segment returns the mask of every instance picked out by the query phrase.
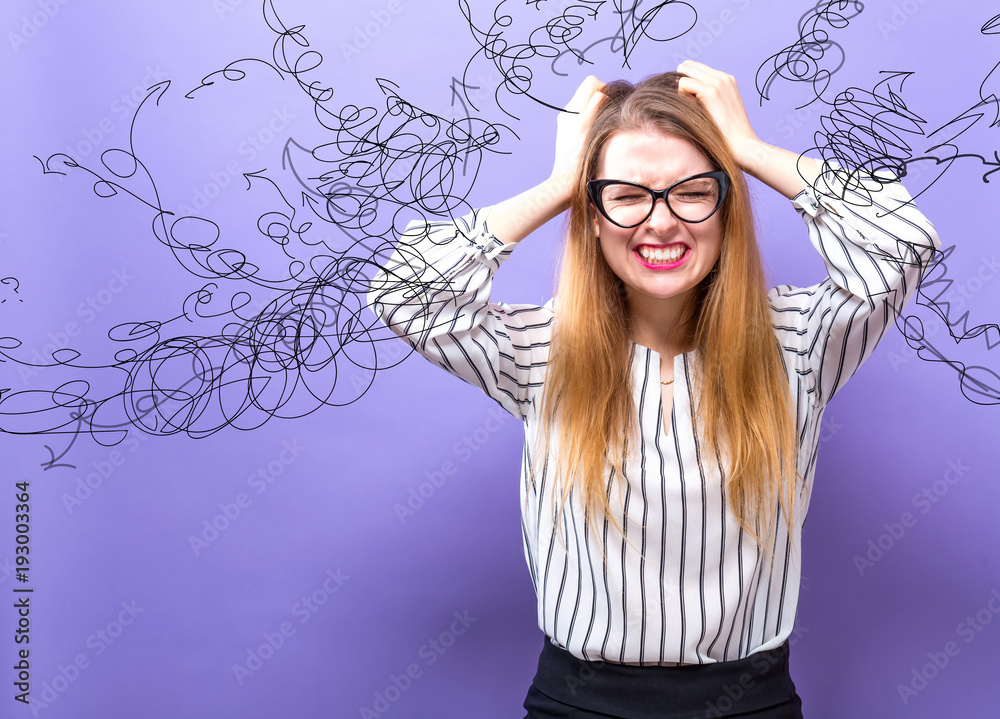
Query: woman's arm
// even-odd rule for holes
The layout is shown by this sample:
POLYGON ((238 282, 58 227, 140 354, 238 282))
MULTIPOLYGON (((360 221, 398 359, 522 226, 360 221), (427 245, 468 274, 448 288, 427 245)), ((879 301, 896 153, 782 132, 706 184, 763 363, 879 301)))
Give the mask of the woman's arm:
POLYGON ((411 222, 393 251, 369 283, 368 304, 387 327, 431 361, 452 374, 482 389, 515 416, 523 416, 545 374, 553 314, 551 306, 510 305, 491 301, 492 278, 502 262, 508 258, 517 242, 570 206, 569 198, 583 137, 601 98, 601 83, 591 76, 582 84, 566 109, 582 108, 559 119, 555 160, 549 180, 497 205, 452 220, 411 222))
POLYGON ((678 71, 688 76, 680 80, 679 91, 687 95, 695 102, 701 102, 711 115, 729 142, 737 162, 746 172, 774 189, 789 199, 795 198, 803 189, 814 184, 820 173, 820 162, 768 144, 759 139, 750 124, 735 78, 696 61, 687 60, 678 67, 678 71))
POLYGON ((821 256, 830 276, 815 286, 802 288, 780 285, 769 292, 775 329, 797 381, 805 382, 813 404, 822 405, 835 395, 868 357, 914 295, 941 242, 934 227, 915 206, 903 184, 886 176, 865 179, 847 173, 834 162, 825 163, 823 175, 792 200, 806 224, 811 242, 821 256))
POLYGON ((747 172, 790 199, 806 224, 811 242, 823 259, 830 277, 811 287, 801 288, 784 285, 773 289, 769 294, 775 328, 790 367, 790 379, 804 384, 813 404, 826 404, 868 357, 914 293, 941 242, 934 228, 913 204, 905 188, 894 177, 845 172, 836 162, 823 163, 759 141, 750 124, 734 78, 699 62, 685 61, 677 69, 689 77, 681 79, 680 90, 705 106, 729 141, 737 162, 747 172))
POLYGON ((535 389, 540 384, 546 363, 552 313, 549 307, 513 306, 491 301, 492 279, 500 264, 508 258, 514 246, 500 242, 484 225, 481 214, 475 211, 451 221, 412 221, 389 256, 369 283, 368 302, 375 315, 394 333, 430 361, 463 380, 481 389, 514 416, 523 417, 535 389))
POLYGON ((483 210, 483 217, 491 232, 506 243, 515 244, 555 217, 569 208, 571 194, 584 138, 603 97, 601 90, 606 85, 593 76, 588 76, 581 84, 557 120, 557 131, 555 157, 552 172, 546 181, 512 198, 483 210))

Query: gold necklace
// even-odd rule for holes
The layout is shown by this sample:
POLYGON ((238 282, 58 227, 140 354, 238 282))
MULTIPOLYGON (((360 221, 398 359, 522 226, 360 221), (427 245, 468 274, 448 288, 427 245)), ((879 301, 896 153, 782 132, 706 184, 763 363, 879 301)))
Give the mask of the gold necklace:
POLYGON ((669 385, 673 383, 674 381, 674 379, 672 379, 668 381, 662 381, 661 379, 661 385, 669 385))

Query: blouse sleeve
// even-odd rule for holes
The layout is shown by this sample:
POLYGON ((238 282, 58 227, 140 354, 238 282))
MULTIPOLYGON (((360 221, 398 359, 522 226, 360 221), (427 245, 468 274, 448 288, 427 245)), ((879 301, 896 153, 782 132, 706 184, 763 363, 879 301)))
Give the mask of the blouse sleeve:
POLYGON ((493 275, 517 244, 505 244, 490 233, 478 210, 453 221, 429 222, 421 219, 410 223, 388 261, 379 270, 370 283, 368 304, 383 323, 424 357, 485 392, 511 414, 523 419, 536 390, 542 386, 550 341, 553 316, 551 300, 546 306, 512 305, 490 301, 493 275))
POLYGON ((861 179, 849 175, 834 162, 826 162, 819 179, 791 201, 806 223, 810 241, 823 258, 830 277, 811 288, 775 287, 769 294, 775 327, 787 360, 789 356, 814 405, 824 406, 872 353, 889 325, 893 324, 913 295, 941 242, 933 226, 917 209, 902 183, 887 177, 861 179))

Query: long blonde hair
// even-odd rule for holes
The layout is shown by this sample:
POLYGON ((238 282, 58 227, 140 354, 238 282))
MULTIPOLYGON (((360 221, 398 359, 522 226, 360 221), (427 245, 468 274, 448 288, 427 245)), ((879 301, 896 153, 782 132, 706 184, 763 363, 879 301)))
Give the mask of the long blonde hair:
MULTIPOLYGON (((585 141, 575 185, 557 289, 556 318, 540 411, 544 451, 535 455, 547 458, 553 432, 558 440, 553 484, 563 483, 560 512, 574 487, 584 506, 586 522, 598 508, 621 531, 608 503, 611 482, 620 476, 638 426, 631 387, 632 341, 629 312, 621 282, 606 263, 595 234, 585 182, 595 179, 603 147, 614 134, 629 130, 652 131, 689 140, 731 178, 731 188, 720 211, 722 234, 721 252, 717 263, 692 294, 688 315, 693 319, 682 334, 699 350, 700 361, 695 369, 695 390, 706 448, 703 461, 726 457, 728 470, 725 492, 740 524, 768 556, 775 528, 773 499, 777 494, 791 537, 798 449, 788 382, 770 317, 767 290, 747 185, 724 135, 700 104, 678 94, 679 73, 671 72, 653 76, 635 85, 625 81, 610 83, 585 141)), ((559 526, 554 501, 553 522, 559 526)))

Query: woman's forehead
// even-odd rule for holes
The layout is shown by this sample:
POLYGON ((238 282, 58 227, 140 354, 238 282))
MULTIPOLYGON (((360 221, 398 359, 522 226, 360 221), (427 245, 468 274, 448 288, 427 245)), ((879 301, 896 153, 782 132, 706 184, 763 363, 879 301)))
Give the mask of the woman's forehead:
POLYGON ((616 133, 604 144, 598 169, 598 177, 648 183, 664 186, 686 177, 715 169, 710 159, 694 144, 683 138, 658 132, 633 130, 616 133))

